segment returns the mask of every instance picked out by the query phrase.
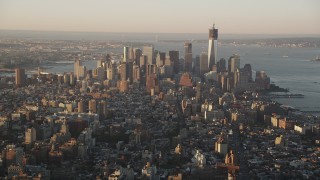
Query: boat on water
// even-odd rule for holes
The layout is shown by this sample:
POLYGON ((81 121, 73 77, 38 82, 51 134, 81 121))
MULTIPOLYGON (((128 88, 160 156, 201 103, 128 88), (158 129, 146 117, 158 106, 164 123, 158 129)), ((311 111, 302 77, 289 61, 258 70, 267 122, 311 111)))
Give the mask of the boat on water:
POLYGON ((318 56, 312 61, 320 62, 320 56, 318 56))
POLYGON ((290 56, 285 55, 281 56, 284 58, 288 58, 290 56))

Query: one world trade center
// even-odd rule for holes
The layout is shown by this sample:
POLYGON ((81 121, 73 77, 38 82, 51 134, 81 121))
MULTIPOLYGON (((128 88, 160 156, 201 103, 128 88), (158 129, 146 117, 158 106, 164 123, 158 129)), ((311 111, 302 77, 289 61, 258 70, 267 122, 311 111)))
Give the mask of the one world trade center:
POLYGON ((208 62, 209 70, 211 71, 214 64, 215 66, 217 59, 217 47, 218 33, 218 29, 215 29, 215 26, 214 23, 212 29, 209 29, 209 37, 208 54, 208 62))

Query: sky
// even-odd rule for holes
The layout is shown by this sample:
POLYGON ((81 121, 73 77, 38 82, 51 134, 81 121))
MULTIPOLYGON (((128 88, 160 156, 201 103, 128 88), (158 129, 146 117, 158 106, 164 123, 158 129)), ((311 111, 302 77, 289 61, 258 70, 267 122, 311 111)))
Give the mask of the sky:
POLYGON ((139 32, 162 33, 206 33, 214 22, 220 33, 233 34, 320 34, 320 0, 210 0, 0 0, 0 29, 13 30, 66 31, 103 32, 139 32))

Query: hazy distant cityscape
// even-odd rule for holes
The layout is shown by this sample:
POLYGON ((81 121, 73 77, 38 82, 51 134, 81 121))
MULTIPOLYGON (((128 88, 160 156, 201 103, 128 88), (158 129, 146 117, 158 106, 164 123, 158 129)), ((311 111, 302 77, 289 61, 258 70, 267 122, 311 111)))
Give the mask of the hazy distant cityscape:
POLYGON ((213 24, 205 36, 197 34, 147 34, 93 33, 85 38, 79 33, 68 38, 56 35, 63 32, 1 31, 0 46, 0 176, 9 179, 149 179, 153 180, 162 179, 174 180, 191 179, 316 179, 320 177, 320 121, 319 91, 320 83, 319 74, 320 62, 318 62, 320 43, 320 37, 246 37, 224 36, 221 40, 219 27, 213 24))

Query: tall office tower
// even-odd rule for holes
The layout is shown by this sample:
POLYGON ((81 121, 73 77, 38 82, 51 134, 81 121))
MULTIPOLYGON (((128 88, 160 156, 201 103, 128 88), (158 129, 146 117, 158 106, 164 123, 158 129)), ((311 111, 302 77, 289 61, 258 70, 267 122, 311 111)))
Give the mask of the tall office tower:
POLYGON ((134 50, 134 59, 135 65, 136 63, 139 67, 140 65, 140 57, 142 56, 142 52, 141 49, 137 48, 134 48, 133 52, 134 50))
POLYGON ((178 74, 180 70, 179 55, 179 51, 169 51, 169 54, 171 62, 173 65, 174 74, 178 74))
POLYGON ((231 73, 235 73, 237 69, 240 69, 240 56, 235 54, 233 55, 229 58, 228 65, 228 72, 231 73))
MULTIPOLYGON (((78 74, 79 72, 79 78, 84 78, 86 75, 86 66, 80 66, 79 69, 78 74)), ((76 79, 79 80, 81 79, 76 79)))
POLYGON ((127 69, 126 71, 127 68, 126 63, 122 63, 119 65, 119 69, 120 79, 126 81, 127 79, 127 69))
POLYGON ((209 37, 208 54, 208 64, 209 70, 211 70, 213 65, 216 63, 217 57, 217 47, 218 33, 218 29, 215 29, 215 26, 214 23, 212 29, 209 29, 209 37))
POLYGON ((171 66, 166 65, 159 67, 158 72, 159 70, 160 77, 165 78, 171 78, 173 74, 173 67, 171 66))
POLYGON ((179 61, 179 70, 182 71, 184 70, 184 66, 185 62, 184 64, 184 58, 180 58, 179 61))
POLYGON ((157 71, 157 66, 156 65, 152 65, 148 64, 146 68, 146 76, 148 76, 152 74, 156 74, 156 76, 158 72, 157 71))
POLYGON ((76 85, 75 84, 75 77, 73 73, 71 71, 69 78, 70 76, 70 80, 69 84, 72 86, 76 85))
POLYGON ((25 70, 20 68, 16 68, 15 71, 15 77, 16 85, 20 87, 20 86, 24 86, 26 82, 26 79, 25 70))
POLYGON ((159 81, 156 75, 157 74, 151 74, 147 76, 146 79, 146 91, 149 93, 153 92, 154 93, 159 93, 160 89, 159 85, 159 81))
POLYGON ((227 83, 226 81, 227 85, 226 90, 229 92, 231 92, 232 89, 234 89, 234 78, 232 77, 227 77, 227 83))
POLYGON ((131 47, 129 49, 128 55, 128 59, 129 61, 133 61, 134 59, 134 49, 135 48, 131 47))
POLYGON ((222 73, 219 81, 220 81, 222 91, 225 91, 223 92, 227 91, 227 74, 222 73))
POLYGON ((126 63, 126 73, 127 81, 128 79, 131 84, 133 80, 133 62, 131 61, 127 62, 126 63))
POLYGON ((124 45, 123 54, 123 62, 127 62, 129 58, 129 47, 125 46, 124 45))
POLYGON ((208 54, 204 52, 202 52, 200 56, 200 75, 202 75, 208 72, 208 60, 207 62, 208 58, 208 54))
POLYGON ((268 74, 265 73, 265 71, 256 71, 256 75, 255 82, 258 88, 263 89, 270 89, 270 77, 266 75, 268 74))
POLYGON ((234 87, 239 89, 246 90, 244 89, 248 88, 249 77, 248 73, 243 70, 238 68, 234 73, 234 87))
POLYGON ((200 56, 198 55, 196 55, 193 68, 193 72, 198 75, 200 75, 200 56))
POLYGON ((96 75, 98 76, 96 76, 99 81, 104 81, 106 78, 106 73, 103 67, 100 67, 96 68, 96 75))
POLYGON ((114 80, 115 76, 114 78, 115 70, 113 65, 111 62, 107 64, 107 79, 110 80, 114 80))
POLYGON ((184 49, 185 47, 185 54, 184 61, 185 59, 184 67, 184 71, 187 72, 191 72, 192 70, 192 43, 188 42, 185 42, 184 49))
POLYGON ((159 67, 164 65, 165 63, 166 53, 162 52, 158 52, 156 56, 156 65, 159 67))
POLYGON ((146 57, 147 55, 147 64, 155 64, 154 55, 154 48, 151 46, 144 46, 143 49, 143 53, 146 57))
POLYGON ((149 94, 152 90, 153 91, 157 93, 159 92, 159 84, 157 74, 158 74, 157 70, 157 66, 156 65, 152 65, 148 64, 146 68, 146 89, 148 93, 149 91, 149 94))
POLYGON ((223 58, 222 58, 217 62, 216 66, 217 64, 217 71, 218 73, 223 72, 227 71, 226 70, 226 60, 223 58))
POLYGON ((252 82, 252 69, 250 64, 245 64, 243 68, 243 70, 247 75, 249 78, 249 82, 252 82))
POLYGON ((25 133, 25 143, 29 144, 30 143, 34 143, 32 142, 36 141, 36 129, 32 127, 33 128, 28 128, 25 133))
POLYGON ((164 63, 164 65, 171 66, 173 67, 173 62, 171 62, 171 59, 169 55, 166 55, 164 63))
POLYGON ((141 69, 145 69, 147 62, 147 56, 143 55, 141 55, 140 60, 139 66, 141 69))
POLYGON ((140 67, 137 65, 133 65, 133 82, 140 82, 141 75, 140 74, 140 67))

